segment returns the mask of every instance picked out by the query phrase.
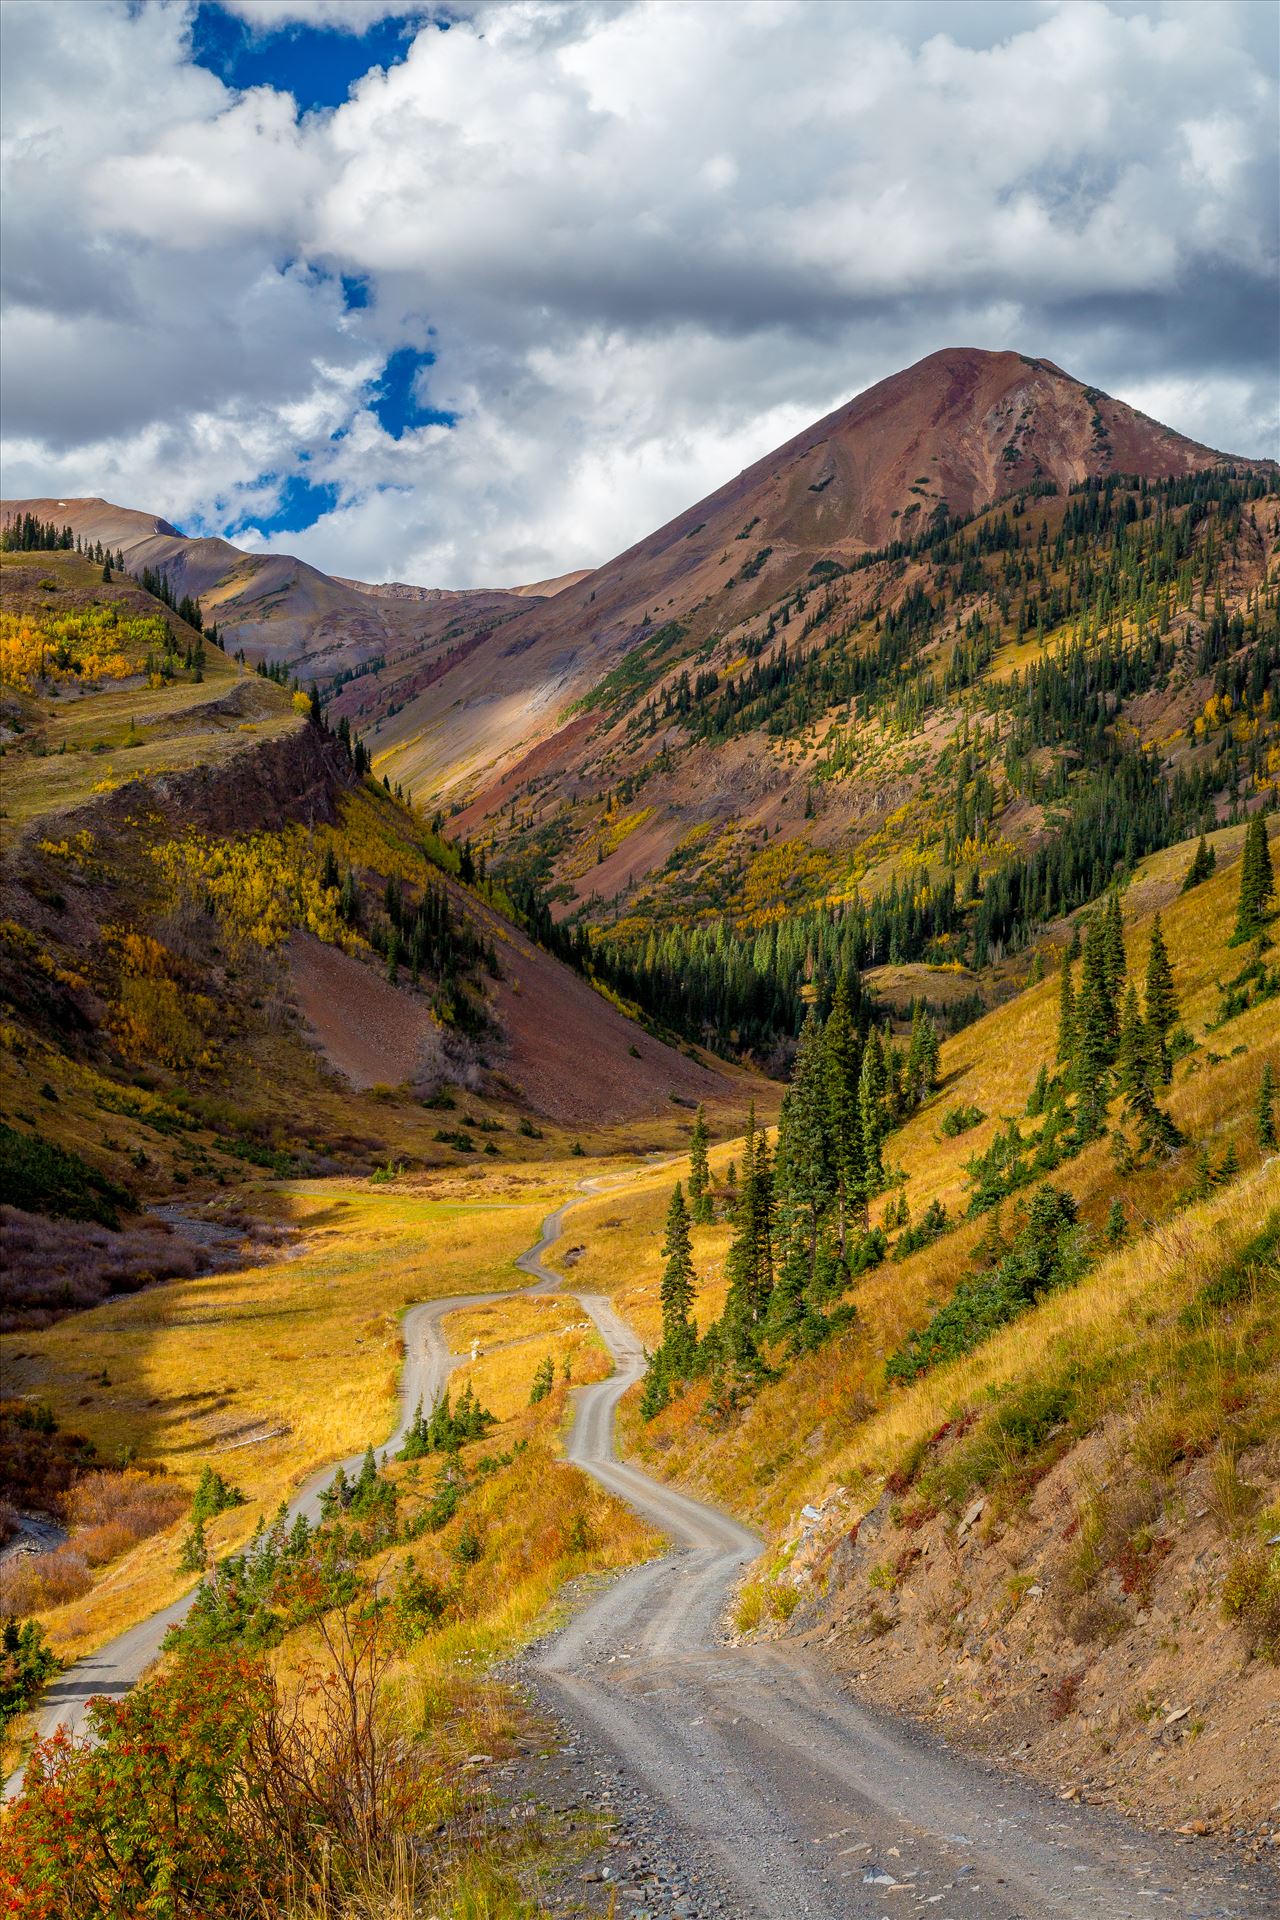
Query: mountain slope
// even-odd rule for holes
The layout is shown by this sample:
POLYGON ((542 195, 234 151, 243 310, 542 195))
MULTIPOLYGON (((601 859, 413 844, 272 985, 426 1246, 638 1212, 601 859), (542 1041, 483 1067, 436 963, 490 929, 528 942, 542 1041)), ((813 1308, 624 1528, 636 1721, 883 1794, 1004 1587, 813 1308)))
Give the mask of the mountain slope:
MULTIPOLYGON (((740 1369, 709 1336, 748 1254, 740 1140, 712 1149, 711 1205, 691 1229, 696 1321, 703 1356, 648 1420, 633 1406, 627 1432, 639 1461, 760 1528, 771 1543, 738 1609, 743 1633, 801 1631, 866 1697, 934 1720, 946 1734, 1069 1789, 1182 1829, 1262 1838, 1275 1827, 1280 1566, 1274 1550, 1280 1509, 1280 1172, 1269 1088, 1280 1085, 1280 985, 1273 914, 1255 941, 1233 940, 1246 834, 1236 825, 1211 836, 1217 867, 1196 884, 1194 841, 1161 850, 1118 888, 1124 973, 1141 991, 1159 921, 1170 965, 1175 1056, 1158 1097, 1175 1130, 1151 1151, 1138 1144, 1123 1070, 1108 1096, 1101 1134, 1081 1145, 1053 1115, 1056 1098, 1078 1099, 1080 1061, 1063 1062, 1063 972, 1088 911, 1050 929, 1012 999, 942 1044, 939 1085, 886 1140, 886 1181, 867 1209, 879 1245, 833 1282, 820 1267, 814 1284, 832 1315, 819 1341, 793 1335, 798 1172, 795 1081, 791 1091, 790 1152, 773 1155, 773 1274, 754 1330, 767 1365, 740 1369), (1045 1231, 1045 1200, 1073 1202, 1057 1268, 992 1312, 993 1287, 1010 1285, 1019 1237, 1045 1231)), ((663 1337, 664 1221, 682 1165, 655 1171, 646 1189, 584 1205, 573 1222, 575 1283, 609 1295, 655 1353, 663 1337)))
POLYGON ((389 657, 414 662, 433 659, 449 643, 500 618, 527 610, 529 589, 447 592, 435 589, 372 586, 331 576, 291 556, 246 552, 219 538, 188 538, 163 519, 97 499, 44 499, 0 501, 0 524, 30 512, 41 522, 70 527, 83 541, 123 553, 126 569, 139 575, 145 567, 164 574, 175 594, 199 599, 207 623, 216 624, 229 651, 243 650, 251 661, 283 662, 304 681, 326 684, 366 670, 389 657))
MULTIPOLYGON (((260 1171, 372 1166, 381 1155, 426 1165, 552 1152, 560 1127, 587 1135, 638 1123, 660 1145, 699 1101, 740 1107, 756 1084, 663 1043, 514 924, 506 898, 365 773, 362 755, 314 719, 307 698, 240 664, 139 586, 70 551, 0 555, 5 850, 0 870, 0 1076, 6 1121, 0 1132, 0 1202, 58 1216, 72 1271, 95 1264, 79 1241, 153 1201, 206 1195, 260 1171)), ((49 1290, 32 1274, 33 1300, 49 1290)))
MULTIPOLYGON (((563 721, 566 709, 645 636, 676 621, 686 632, 669 651, 671 668, 699 659, 714 635, 730 635, 807 578, 814 563, 836 565, 951 516, 965 516, 1021 487, 1067 489, 1093 475, 1183 476, 1224 459, 1045 362, 1018 354, 949 348, 878 384, 737 476, 734 480, 506 631, 496 633, 379 730, 392 773, 426 794, 450 799, 482 794, 487 811, 522 787, 518 774, 499 788, 487 781, 533 747, 541 757, 527 772, 546 778, 545 743, 563 721)), ((582 736, 572 730, 563 736, 562 768, 573 767, 582 736)), ((382 699, 402 707, 390 675, 382 699)))

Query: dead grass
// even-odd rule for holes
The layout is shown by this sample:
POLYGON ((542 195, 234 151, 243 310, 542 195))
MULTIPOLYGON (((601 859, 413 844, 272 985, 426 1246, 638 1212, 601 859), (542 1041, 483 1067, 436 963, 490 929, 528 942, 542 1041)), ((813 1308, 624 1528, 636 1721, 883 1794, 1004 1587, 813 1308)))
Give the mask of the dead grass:
MULTIPOLYGON (((154 1289, 5 1342, 6 1375, 14 1390, 47 1400, 63 1424, 85 1433, 108 1459, 125 1449, 172 1474, 189 1493, 205 1461, 213 1461, 244 1490, 248 1503, 212 1523, 210 1541, 218 1552, 238 1542, 315 1468, 385 1436, 392 1422, 400 1364, 399 1315, 416 1300, 513 1286, 520 1278, 512 1259, 535 1239, 544 1213, 565 1194, 538 1167, 506 1172, 487 1197, 443 1198, 413 1188, 327 1181, 298 1183, 262 1196, 264 1203, 304 1232, 296 1257, 154 1289)), ((87 1598, 46 1617, 51 1636, 60 1653, 84 1652, 182 1591, 173 1528, 118 1560, 87 1598)))
MULTIPOLYGON (((1280 1000, 1268 1000, 1211 1032, 1220 1004, 1217 982, 1238 971, 1242 952, 1225 945, 1233 923, 1242 829, 1228 827, 1215 836, 1220 870, 1189 896, 1179 893, 1192 846, 1170 848, 1144 863, 1125 896, 1129 974, 1143 978, 1152 913, 1160 909, 1184 1021, 1198 1045, 1177 1067, 1167 1104, 1190 1143, 1181 1153, 1118 1182, 1108 1140, 1097 1143, 1052 1176, 1078 1198, 1083 1219, 1097 1230, 1119 1191, 1135 1238, 1121 1254, 1104 1260, 1083 1286, 1050 1301, 955 1367, 939 1369, 907 1392, 884 1390, 883 1361, 953 1290, 986 1223, 974 1220, 908 1260, 870 1272, 854 1289, 858 1327, 788 1367, 780 1384, 765 1387, 730 1427, 703 1423, 701 1390, 695 1388, 649 1425, 639 1422, 632 1396, 622 1409, 622 1434, 644 1463, 695 1486, 766 1527, 783 1525, 798 1506, 831 1486, 885 1473, 920 1436, 946 1421, 949 1407, 996 1384, 1032 1375, 1047 1347, 1060 1337, 1087 1338, 1095 1322, 1107 1339, 1124 1328, 1129 1313, 1153 1308, 1181 1272, 1194 1273, 1193 1245, 1211 1258, 1212 1232, 1202 1236, 1197 1210, 1170 1217, 1190 1185, 1195 1148, 1207 1143, 1216 1164, 1231 1143, 1250 1180, 1247 1205, 1262 1206, 1274 1171, 1260 1176, 1253 1118, 1263 1059, 1280 1064, 1280 1000)), ((943 1044, 943 1087, 889 1142, 888 1160, 903 1170, 913 1219, 935 1198, 962 1215, 969 1196, 963 1162, 987 1146, 1007 1115, 1021 1116, 1041 1061, 1054 1059, 1059 980, 1054 973, 943 1044), (957 1139, 941 1134, 941 1116, 955 1103, 976 1104, 989 1118, 957 1139)), ((610 1294, 652 1345, 658 1333, 661 1227, 673 1180, 684 1168, 671 1166, 576 1211, 552 1261, 579 1247, 574 1279, 610 1294)), ((694 1314, 704 1327, 720 1308, 729 1231, 721 1226, 694 1230, 695 1261, 702 1283, 694 1314)), ((742 1148, 730 1141, 711 1156, 720 1171, 742 1148)))

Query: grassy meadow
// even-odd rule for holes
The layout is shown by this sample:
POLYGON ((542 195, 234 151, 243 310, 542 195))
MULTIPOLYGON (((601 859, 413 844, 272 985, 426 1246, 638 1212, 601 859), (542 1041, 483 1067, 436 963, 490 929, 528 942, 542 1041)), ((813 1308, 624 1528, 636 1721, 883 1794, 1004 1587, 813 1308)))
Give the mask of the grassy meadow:
MULTIPOLYGON (((315 1469, 386 1437, 393 1423, 401 1356, 399 1317, 414 1301, 525 1284, 512 1260, 537 1238, 542 1218, 572 1187, 538 1165, 490 1173, 480 1187, 459 1176, 384 1185, 334 1180, 280 1185, 254 1197, 294 1237, 261 1264, 156 1287, 4 1342, 4 1368, 9 1391, 48 1403, 62 1427, 86 1434, 106 1461, 127 1457, 162 1469, 190 1489, 207 1461, 243 1490, 247 1502, 212 1523, 209 1542, 219 1553, 238 1543, 315 1469)), ((177 1595, 190 1581, 176 1569, 178 1526, 170 1527, 108 1566, 87 1595, 42 1615, 55 1648, 65 1656, 85 1652, 177 1595)), ((575 1342, 555 1336, 556 1351, 577 1353, 575 1342)), ((529 1377, 541 1356, 540 1348, 528 1357, 529 1377)))

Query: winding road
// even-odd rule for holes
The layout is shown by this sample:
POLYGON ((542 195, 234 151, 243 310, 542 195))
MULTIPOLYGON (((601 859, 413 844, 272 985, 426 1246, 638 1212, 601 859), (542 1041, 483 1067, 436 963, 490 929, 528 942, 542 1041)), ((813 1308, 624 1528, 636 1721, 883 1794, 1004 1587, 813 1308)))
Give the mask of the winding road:
MULTIPOLYGON (((730 1648, 721 1642, 718 1623, 740 1570, 760 1552, 760 1540, 742 1525, 615 1458, 614 1417, 619 1399, 644 1370, 644 1348, 605 1297, 574 1291, 616 1363, 608 1380, 578 1390, 567 1457, 671 1538, 670 1552, 613 1580, 531 1656, 537 1690, 661 1810, 686 1849, 723 1891, 707 1911, 760 1920, 883 1920, 883 1915, 937 1915, 939 1920, 1129 1920, 1161 1913, 1182 1920, 1274 1920, 1280 1909, 1276 1876, 1152 1837, 1114 1814, 1059 1800, 1022 1778, 997 1773, 944 1746, 925 1730, 861 1707, 816 1660, 782 1643, 730 1648)), ((48 1691, 40 1716, 40 1732, 80 1724, 92 1694, 125 1692, 155 1658, 168 1626, 191 1605, 189 1595, 67 1671, 48 1691)), ((430 1406, 459 1362, 440 1332, 446 1314, 512 1295, 485 1293, 425 1302, 407 1313, 396 1447, 419 1401, 430 1406)), ((547 1217, 539 1243, 517 1260, 535 1295, 564 1287, 564 1278, 543 1264, 576 1198, 547 1217)), ((331 1466, 307 1481, 290 1510, 314 1515, 331 1466)), ((583 1182, 580 1193, 601 1192, 608 1179, 583 1182)))

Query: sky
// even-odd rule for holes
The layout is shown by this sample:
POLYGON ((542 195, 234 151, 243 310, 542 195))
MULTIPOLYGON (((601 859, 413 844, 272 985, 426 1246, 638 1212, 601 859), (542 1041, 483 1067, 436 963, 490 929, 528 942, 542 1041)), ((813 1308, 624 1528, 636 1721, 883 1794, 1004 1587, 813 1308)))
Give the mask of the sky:
POLYGON ((7 0, 0 8, 4 222, 0 297, 3 490, 7 496, 96 494, 249 547, 293 552, 332 573, 451 587, 517 583, 604 561, 872 382, 948 344, 1042 355, 1195 438, 1238 454, 1280 454, 1276 14, 1269 0, 520 0, 415 7, 391 0, 7 0))

